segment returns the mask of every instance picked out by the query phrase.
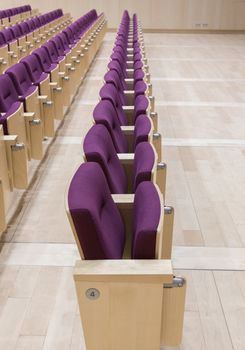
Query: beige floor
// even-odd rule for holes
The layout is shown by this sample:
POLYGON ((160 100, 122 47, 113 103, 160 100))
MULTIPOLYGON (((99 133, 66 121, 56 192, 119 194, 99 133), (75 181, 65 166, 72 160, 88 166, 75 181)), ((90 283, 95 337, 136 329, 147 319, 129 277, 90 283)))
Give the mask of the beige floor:
MULTIPOLYGON (((244 122, 245 114, 245 35, 145 34, 145 38, 157 109, 160 119, 159 128, 164 137, 163 143, 164 157, 168 165, 167 192, 167 204, 175 206, 176 214, 174 237, 173 262, 177 272, 188 277, 188 286, 184 333, 181 350, 245 350, 245 232, 245 132, 244 122)), ((2 237, 0 260, 0 350, 85 350, 72 277, 72 267, 78 255, 64 209, 64 194, 69 179, 82 160, 82 139, 92 122, 91 113, 98 99, 98 95, 115 34, 109 33, 83 84, 75 101, 54 143, 50 148, 47 157, 36 174, 36 179, 22 200, 20 211, 10 223, 8 230, 2 237)))

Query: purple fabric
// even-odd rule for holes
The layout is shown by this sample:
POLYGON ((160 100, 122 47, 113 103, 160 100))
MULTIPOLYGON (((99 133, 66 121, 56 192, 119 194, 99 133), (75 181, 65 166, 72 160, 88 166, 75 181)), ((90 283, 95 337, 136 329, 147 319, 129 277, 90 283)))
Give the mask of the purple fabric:
POLYGON ((145 76, 145 74, 143 70, 141 69, 137 69, 134 73, 134 77, 135 83, 140 80, 143 80, 145 76))
POLYGON ((64 43, 62 39, 59 35, 58 35, 51 39, 51 40, 55 45, 59 55, 60 56, 66 55, 72 51, 69 48, 69 44, 68 47, 65 47, 64 43))
POLYGON ((149 102, 147 98, 143 95, 138 95, 135 100, 135 118, 136 118, 141 114, 146 114, 149 104, 149 102))
POLYGON ((18 95, 16 91, 13 83, 9 77, 8 75, 4 74, 0 76, 0 122, 3 126, 4 132, 4 134, 8 134, 7 120, 8 116, 12 115, 20 106, 20 102, 18 102, 18 95))
POLYGON ((133 175, 134 183, 134 191, 135 191, 137 187, 141 182, 146 181, 151 181, 152 173, 153 168, 155 160, 155 154, 152 145, 148 142, 141 142, 136 146, 135 150, 135 154, 133 171, 134 177, 133 175))
POLYGON ((120 259, 122 258, 125 241, 124 225, 122 219, 116 206, 113 201, 103 172, 98 164, 92 162, 88 162, 81 165, 75 174, 70 184, 68 195, 68 204, 73 223, 82 249, 84 254, 85 258, 90 260, 97 259, 120 259))
POLYGON ((44 72, 49 73, 51 73, 53 69, 55 69, 57 66, 57 64, 51 62, 50 58, 45 48, 43 47, 42 47, 38 49, 34 51, 33 50, 33 54, 37 57, 44 72))
POLYGON ((116 70, 121 78, 122 79, 128 78, 127 77, 126 70, 123 70, 119 63, 117 62, 119 61, 113 60, 111 61, 110 61, 107 67, 110 69, 108 70, 116 70))
POLYGON ((126 90, 126 84, 124 80, 122 79, 120 79, 118 72, 114 70, 110 70, 105 74, 104 79, 104 81, 107 83, 113 84, 119 92, 119 94, 120 100, 122 105, 126 105, 126 101, 124 93, 124 90, 126 90))
POLYGON ((111 101, 107 100, 101 100, 96 106, 93 112, 93 117, 97 125, 98 124, 103 124, 107 129, 110 134, 115 148, 118 154, 119 153, 127 153, 128 151, 128 147, 126 139, 123 134, 121 128, 117 115, 117 113, 111 101))
POLYGON ((143 142, 147 142, 149 138, 149 135, 151 131, 152 125, 150 120, 148 116, 146 115, 139 115, 136 120, 135 124, 134 133, 134 149, 139 143, 143 142))
POLYGON ((143 182, 138 186, 135 194, 134 207, 133 229, 132 246, 132 253, 131 255, 132 259, 155 259, 156 242, 156 238, 157 230, 159 223, 161 210, 161 206, 159 196, 155 186, 152 182, 148 181, 147 182, 143 182))
POLYGON ((134 86, 135 94, 136 98, 139 95, 144 95, 147 89, 147 85, 143 80, 140 80, 136 81, 134 86))
POLYGON ((122 166, 119 160, 115 149, 110 135, 106 127, 100 124, 96 124, 90 129, 85 137, 83 147, 84 151, 87 161, 93 162, 97 162, 101 167, 106 177, 111 193, 126 193, 127 189, 127 180, 126 175, 122 166))
POLYGON ((30 30, 27 23, 26 22, 22 22, 18 24, 19 27, 22 34, 22 35, 26 35, 30 33, 30 30))
POLYGON ((31 54, 22 59, 20 62, 24 64, 31 80, 34 84, 38 85, 39 84, 48 77, 48 74, 43 72, 42 69, 42 68, 38 59, 35 55, 31 54))
POLYGON ((62 59, 63 61, 64 55, 59 57, 59 54, 54 43, 52 41, 48 41, 47 43, 42 46, 43 47, 45 48, 47 52, 52 63, 56 63, 58 64, 62 59))
POLYGON ((13 36, 13 34, 11 30, 9 29, 11 28, 6 28, 1 31, 0 32, 0 36, 4 37, 3 38, 2 40, 5 40, 6 43, 10 43, 16 40, 15 39, 13 36))
POLYGON ((128 122, 127 117, 124 111, 123 112, 122 104, 120 98, 119 93, 115 86, 112 84, 106 84, 101 88, 100 92, 100 96, 102 100, 110 100, 113 104, 117 112, 118 120, 119 118, 120 125, 128 125, 128 122))
POLYGON ((14 84, 16 90, 19 96, 21 96, 21 101, 22 101, 28 96, 36 90, 36 87, 34 86, 33 85, 29 75, 24 64, 22 63, 17 63, 9 68, 6 72, 12 80, 14 84))

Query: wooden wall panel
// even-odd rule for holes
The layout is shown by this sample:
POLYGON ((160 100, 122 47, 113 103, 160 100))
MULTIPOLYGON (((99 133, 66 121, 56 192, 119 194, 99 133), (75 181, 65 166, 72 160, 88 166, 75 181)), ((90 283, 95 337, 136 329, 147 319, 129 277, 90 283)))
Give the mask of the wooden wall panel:
POLYGON ((96 8, 100 12, 105 12, 108 19, 109 28, 116 28, 120 20, 123 10, 127 8, 131 13, 137 12, 144 28, 153 29, 199 29, 232 30, 245 29, 245 0, 133 0, 56 0, 48 1, 32 0, 19 2, 18 0, 1 0, 1 8, 15 6, 29 2, 33 7, 37 7, 43 12, 59 7, 63 8, 65 12, 70 11, 75 19, 76 18, 92 8, 96 8))

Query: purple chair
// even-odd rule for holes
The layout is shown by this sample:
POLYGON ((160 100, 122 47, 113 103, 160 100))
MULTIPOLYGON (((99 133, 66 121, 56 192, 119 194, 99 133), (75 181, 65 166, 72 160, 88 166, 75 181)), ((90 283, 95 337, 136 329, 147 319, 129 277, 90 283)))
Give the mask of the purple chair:
POLYGON ((42 68, 38 59, 35 55, 31 54, 22 59, 20 62, 23 63, 28 73, 30 78, 34 85, 39 86, 41 82, 42 82, 48 78, 46 77, 49 77, 48 73, 43 72, 42 68))
POLYGON ((121 79, 117 71, 115 70, 110 70, 104 75, 104 79, 105 83, 113 84, 119 92, 119 94, 121 102, 122 105, 126 105, 126 98, 124 94, 124 90, 128 89, 127 88, 126 84, 124 79, 121 79))
MULTIPOLYGON (((68 194, 68 215, 72 225, 81 256, 86 259, 92 260, 105 259, 122 259, 125 246, 126 236, 123 222, 118 209, 113 201, 103 172, 98 164, 91 162, 81 165, 73 177, 70 184, 68 194)), ((161 207, 158 193, 153 183, 149 182, 143 182, 138 187, 135 196, 132 215, 133 219, 131 254, 132 259, 155 259, 156 253, 156 238, 161 212, 161 207)))
POLYGON ((127 172, 128 180, 123 167, 118 157, 108 130, 104 125, 99 125, 97 124, 92 127, 87 134, 84 140, 83 148, 85 154, 86 160, 99 163, 107 179, 112 194, 113 193, 126 193, 132 189, 135 191, 140 182, 147 181, 151 181, 153 172, 156 167, 156 158, 155 153, 151 144, 147 142, 142 142, 136 146, 134 161, 132 162, 133 170, 127 172))
POLYGON ((133 168, 133 187, 134 191, 135 191, 140 183, 144 181, 152 181, 152 171, 154 167, 156 164, 156 159, 155 152, 152 145, 148 142, 141 142, 136 146, 135 151, 134 161, 133 168))
POLYGON ((42 47, 38 49, 34 51, 33 50, 33 54, 37 57, 44 72, 51 74, 52 74, 53 70, 57 68, 57 64, 52 62, 49 55, 47 51, 44 47, 42 47))
POLYGON ((120 124, 117 115, 117 113, 111 101, 105 100, 101 100, 96 106, 93 112, 93 117, 96 123, 97 124, 101 124, 105 126, 109 132, 111 136, 114 146, 118 154, 119 153, 127 153, 128 151, 128 146, 127 141, 122 132, 120 124))
POLYGON ((26 110, 26 98, 33 94, 37 89, 37 87, 33 85, 28 73, 27 69, 23 63, 18 63, 10 67, 6 72, 6 73, 11 79, 19 96, 19 101, 24 102, 25 108, 26 110))
POLYGON ((118 119, 120 123, 120 125, 128 125, 128 122, 127 117, 124 111, 123 110, 121 101, 118 90, 117 89, 114 85, 115 84, 105 84, 101 89, 99 94, 102 100, 107 100, 111 101, 115 108, 117 113, 118 119))
POLYGON ((94 125, 88 132, 84 140, 83 147, 86 159, 89 162, 97 162, 101 167, 107 179, 110 189, 111 193, 127 193, 127 180, 126 175, 118 157, 109 133, 105 126, 101 125, 94 125))
POLYGON ((148 182, 143 182, 138 186, 135 194, 133 220, 132 240, 131 259, 154 259, 156 256, 156 241, 157 231, 160 219, 161 213, 161 205, 158 193, 156 188, 152 182, 146 181, 148 182))
POLYGON ((18 110, 21 105, 21 102, 19 101, 17 92, 13 83, 9 76, 6 74, 4 74, 0 76, 0 124, 3 124, 4 134, 8 135, 8 127, 7 123, 8 117, 9 117, 18 110))
POLYGON ((97 259, 122 259, 125 241, 124 225, 119 211, 113 201, 110 192, 106 179, 99 165, 93 162, 89 162, 81 165, 73 177, 69 187, 68 198, 69 216, 75 231, 74 233, 79 244, 80 254, 86 259, 92 260, 97 259))
MULTIPOLYGON (((96 106, 93 112, 93 117, 96 123, 97 124, 101 124, 105 126, 110 134, 115 148, 118 153, 129 153, 129 148, 128 143, 126 138, 122 131, 121 126, 118 120, 116 111, 114 107, 110 101, 106 100, 101 100, 96 106)), ((143 142, 149 141, 153 132, 153 128, 152 123, 148 116, 144 115, 139 115, 136 120, 134 127, 133 140, 132 147, 132 151, 134 150, 138 143, 143 142)))

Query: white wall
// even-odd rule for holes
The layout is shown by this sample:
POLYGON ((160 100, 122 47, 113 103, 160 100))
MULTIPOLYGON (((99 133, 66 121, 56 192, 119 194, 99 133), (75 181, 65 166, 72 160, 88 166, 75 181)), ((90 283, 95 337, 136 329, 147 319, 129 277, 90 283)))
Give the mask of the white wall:
POLYGON ((8 0, 1 0, 1 8, 21 5, 29 2, 33 7, 37 7, 43 12, 59 7, 63 8, 65 12, 70 11, 75 19, 76 18, 92 8, 96 8, 99 12, 104 11, 108 19, 109 27, 113 28, 117 27, 123 10, 128 9, 130 13, 137 12, 144 27, 154 29, 196 29, 201 23, 201 28, 208 29, 245 29, 245 0, 50 0, 32 0, 28 1, 8 0))

